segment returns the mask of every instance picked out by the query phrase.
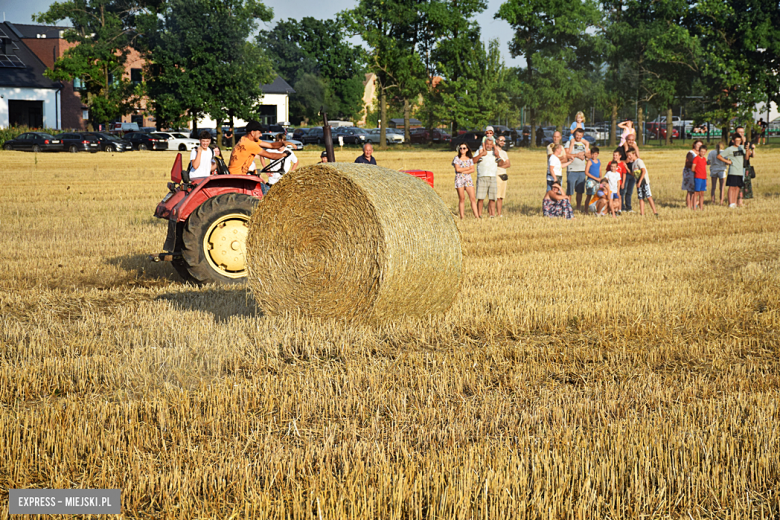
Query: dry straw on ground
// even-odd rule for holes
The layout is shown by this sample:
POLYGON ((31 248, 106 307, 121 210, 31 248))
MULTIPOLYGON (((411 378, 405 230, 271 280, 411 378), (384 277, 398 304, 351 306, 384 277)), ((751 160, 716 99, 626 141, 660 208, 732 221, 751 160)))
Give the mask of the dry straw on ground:
MULTIPOLYGON (((458 221, 463 243, 463 287, 447 313, 374 326, 317 318, 260 315, 245 288, 183 285, 169 264, 149 264, 145 255, 161 250, 167 224, 150 216, 166 190, 173 152, 81 155, 0 152, 3 185, 0 201, 0 488, 121 488, 124 518, 228 519, 541 519, 778 519, 780 509, 780 150, 760 147, 756 159, 755 198, 737 211, 709 204, 701 214, 686 210, 680 186, 686 149, 642 150, 660 217, 546 219, 541 216, 546 154, 542 151, 512 150, 504 219, 458 221)), ((436 174, 435 190, 453 213, 458 210, 451 151, 375 151, 379 164, 395 169, 428 168, 436 174)), ((298 153, 303 165, 317 163, 319 152, 298 153)), ((337 159, 353 161, 360 150, 337 150, 337 159)), ((8 517, 7 496, 0 492, 0 518, 8 517)))
POLYGON ((407 316, 425 316, 447 311, 460 289, 462 273, 462 256, 460 235, 451 213, 440 197, 423 181, 407 174, 377 166, 348 163, 332 163, 305 167, 287 175, 269 191, 252 217, 247 245, 247 262, 250 273, 249 286, 260 308, 272 315, 298 311, 307 316, 382 321, 407 316))

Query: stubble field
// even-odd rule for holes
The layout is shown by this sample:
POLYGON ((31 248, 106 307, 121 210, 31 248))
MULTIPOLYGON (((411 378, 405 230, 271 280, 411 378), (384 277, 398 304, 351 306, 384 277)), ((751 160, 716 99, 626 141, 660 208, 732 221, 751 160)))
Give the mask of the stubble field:
MULTIPOLYGON (((148 263, 145 255, 161 251, 167 224, 150 216, 165 193, 173 152, 85 155, 0 152, 0 266, 0 488, 121 488, 123 515, 128 518, 457 518, 461 519, 780 518, 780 150, 758 149, 754 199, 739 211, 711 206, 696 214, 686 210, 680 186, 685 150, 643 152, 660 217, 545 219, 540 216, 545 158, 543 151, 514 151, 504 218, 462 221, 465 280, 454 307, 446 314, 376 326, 285 316, 264 316, 245 289, 183 285, 169 265, 148 263)), ((450 151, 376 151, 382 166, 434 170, 437 191, 456 213, 450 151)), ((304 165, 318 161, 318 152, 299 153, 304 165)), ((0 518, 9 515, 6 492, 0 500, 0 518)), ((357 150, 337 152, 337 158, 354 160, 357 150)))

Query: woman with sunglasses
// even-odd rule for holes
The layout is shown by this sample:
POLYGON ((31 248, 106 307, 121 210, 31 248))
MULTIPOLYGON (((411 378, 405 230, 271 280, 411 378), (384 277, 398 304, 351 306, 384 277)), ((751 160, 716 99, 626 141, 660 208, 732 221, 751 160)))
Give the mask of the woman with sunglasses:
POLYGON ((459 199, 459 215, 461 220, 465 218, 465 195, 468 194, 473 215, 477 219, 477 205, 475 195, 475 190, 471 175, 475 170, 472 151, 465 143, 459 145, 458 154, 454 159, 452 163, 455 169, 455 186, 459 199))

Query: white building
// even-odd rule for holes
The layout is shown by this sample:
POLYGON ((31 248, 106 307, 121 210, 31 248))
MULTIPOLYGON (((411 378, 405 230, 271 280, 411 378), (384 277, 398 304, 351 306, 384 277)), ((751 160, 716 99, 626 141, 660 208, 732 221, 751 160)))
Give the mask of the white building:
POLYGON ((60 111, 62 85, 47 78, 42 73, 47 69, 44 64, 22 41, 22 34, 9 22, 0 23, 0 128, 23 125, 35 128, 61 129, 60 111))
POLYGON ((780 118, 780 113, 778 110, 778 106, 773 101, 767 108, 767 103, 760 104, 756 106, 753 116, 753 120, 756 121, 760 118, 767 122, 771 122, 779 118, 780 118))
MULTIPOLYGON (((289 95, 296 92, 282 77, 277 76, 272 83, 260 86, 264 94, 261 100, 258 122, 265 125, 278 124, 285 122, 289 122, 289 95)), ((212 118, 208 117, 198 120, 198 128, 216 128, 217 124, 212 118)), ((245 126, 247 122, 240 119, 234 119, 234 126, 238 128, 245 126)), ((223 125, 229 123, 224 120, 223 125)))

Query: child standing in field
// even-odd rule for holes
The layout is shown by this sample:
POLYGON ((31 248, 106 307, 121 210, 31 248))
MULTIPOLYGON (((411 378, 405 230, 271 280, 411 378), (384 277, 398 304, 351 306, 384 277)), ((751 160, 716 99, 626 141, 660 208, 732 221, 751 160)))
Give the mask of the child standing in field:
MULTIPOLYGON (((613 153, 613 162, 617 163, 617 170, 621 177, 619 194, 620 208, 620 213, 624 210, 629 211, 631 210, 631 193, 627 193, 627 181, 628 169, 625 163, 622 161, 620 152, 616 150, 613 153)), ((633 190, 633 185, 630 189, 633 190)))
POLYGON ((605 178, 608 184, 610 195, 609 194, 610 202, 610 210, 613 217, 621 211, 619 191, 620 186, 621 176, 617 170, 618 166, 617 162, 613 161, 609 163, 605 178))
POLYGON ((570 127, 570 137, 569 141, 574 140, 574 134, 577 128, 581 128, 584 132, 584 127, 585 117, 583 111, 577 111, 575 118, 575 122, 572 123, 570 127))
POLYGON ((601 179, 600 172, 599 148, 595 146, 591 148, 591 157, 586 162, 586 200, 585 207, 589 206, 592 198, 598 188, 601 179))
POLYGON ((737 133, 733 139, 732 144, 717 157, 730 166, 725 184, 728 188, 728 198, 729 208, 733 208, 737 207, 739 190, 744 186, 744 170, 743 163, 745 155, 745 151, 742 145, 742 137, 737 133))
POLYGON ((694 140, 692 149, 686 156, 686 161, 683 171, 682 190, 686 190, 686 206, 690 209, 694 209, 695 179, 692 167, 693 161, 698 155, 698 150, 702 143, 702 140, 694 140))
POLYGON ((621 140, 619 146, 623 146, 625 144, 627 136, 631 134, 637 134, 633 126, 633 123, 631 119, 627 119, 623 122, 616 125, 623 130, 621 136, 621 140))
POLYGON ((640 208, 640 215, 644 216, 645 200, 647 200, 654 214, 658 215, 652 196, 647 169, 642 159, 638 158, 636 151, 633 149, 627 152, 627 159, 632 165, 632 172, 637 181, 637 196, 639 200, 640 208))
POLYGON ((548 164, 547 185, 547 191, 551 190, 554 183, 562 184, 562 169, 570 164, 571 160, 565 162, 565 154, 563 146, 560 144, 555 144, 552 148, 552 154, 549 158, 548 164))
POLYGON ((703 204, 704 198, 707 188, 707 157, 706 159, 707 147, 703 143, 698 150, 698 155, 693 162, 693 168, 695 180, 695 190, 694 209, 703 210, 703 204))

